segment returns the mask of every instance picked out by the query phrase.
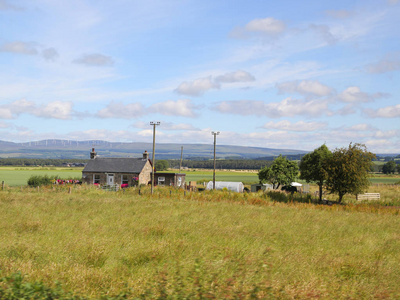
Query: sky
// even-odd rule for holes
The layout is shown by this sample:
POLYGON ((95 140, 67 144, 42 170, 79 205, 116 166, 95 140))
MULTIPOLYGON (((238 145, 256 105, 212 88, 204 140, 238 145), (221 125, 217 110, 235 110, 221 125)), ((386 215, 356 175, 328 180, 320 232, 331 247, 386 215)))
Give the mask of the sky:
POLYGON ((213 144, 213 132, 219 132, 216 144, 311 151, 325 143, 331 150, 355 143, 365 144, 368 150, 377 153, 400 153, 400 0, 220 0, 106 0, 0 0, 0 141, 24 142, 51 139, 84 140, 103 140, 113 142, 152 142, 153 128, 149 122, 161 122, 156 128, 156 143, 190 143, 213 144))

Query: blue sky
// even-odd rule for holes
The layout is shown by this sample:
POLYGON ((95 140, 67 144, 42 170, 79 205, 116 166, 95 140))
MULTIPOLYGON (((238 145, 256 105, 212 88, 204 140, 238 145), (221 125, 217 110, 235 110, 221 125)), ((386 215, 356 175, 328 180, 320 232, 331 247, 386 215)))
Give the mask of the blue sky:
POLYGON ((232 0, 228 1, 100 0, 0 0, 0 140, 22 142, 49 139, 91 140, 96 139, 124 142, 152 142, 151 121, 161 121, 157 129, 157 143, 213 143, 212 131, 219 131, 218 144, 312 150, 324 143, 330 148, 345 147, 351 142, 366 144, 369 150, 378 153, 399 153, 400 143, 400 0, 318 1, 310 0, 252 1, 232 0))

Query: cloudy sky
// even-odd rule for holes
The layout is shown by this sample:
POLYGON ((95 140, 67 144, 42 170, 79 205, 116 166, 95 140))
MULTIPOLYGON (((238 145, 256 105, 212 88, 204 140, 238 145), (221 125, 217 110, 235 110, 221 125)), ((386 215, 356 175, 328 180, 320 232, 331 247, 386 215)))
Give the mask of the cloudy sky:
POLYGON ((77 140, 98 139, 125 142, 152 142, 151 121, 161 121, 157 129, 157 143, 213 143, 212 131, 219 131, 218 144, 312 150, 325 142, 329 148, 346 147, 350 142, 365 143, 370 151, 381 153, 400 153, 400 0, 279 0, 195 0, 71 0, 65 1, 43 0, 0 0, 0 140, 21 142, 55 138, 77 140))

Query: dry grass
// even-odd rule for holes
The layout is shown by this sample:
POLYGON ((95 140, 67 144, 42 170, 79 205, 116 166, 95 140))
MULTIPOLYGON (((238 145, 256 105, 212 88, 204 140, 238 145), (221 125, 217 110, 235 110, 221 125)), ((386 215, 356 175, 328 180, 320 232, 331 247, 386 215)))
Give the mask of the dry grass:
MULTIPOLYGON (((242 298, 250 297, 256 286, 259 290, 255 293, 258 297, 299 298, 394 298, 400 296, 398 263, 400 259, 400 222, 397 209, 380 208, 365 204, 335 205, 331 206, 299 203, 294 199, 278 202, 261 194, 237 194, 226 192, 186 193, 176 190, 160 189, 151 197, 148 190, 142 190, 140 195, 134 189, 123 192, 108 192, 84 187, 74 188, 70 195, 65 187, 39 189, 9 189, 0 193, 0 233, 0 268, 5 275, 20 271, 28 276, 28 280, 41 280, 48 284, 61 281, 66 289, 91 297, 106 294, 117 294, 128 284, 136 295, 148 292, 148 298, 165 293, 177 293, 181 290, 194 298, 207 294, 219 299, 225 295, 242 298)), ((389 199, 399 191, 395 189, 382 194, 384 199, 389 199)))

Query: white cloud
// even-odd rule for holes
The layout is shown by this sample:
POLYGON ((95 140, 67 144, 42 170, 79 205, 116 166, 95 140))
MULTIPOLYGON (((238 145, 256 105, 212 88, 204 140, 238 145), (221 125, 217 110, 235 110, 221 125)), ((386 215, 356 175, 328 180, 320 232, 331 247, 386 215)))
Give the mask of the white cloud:
POLYGON ((386 139, 372 139, 364 142, 368 149, 375 149, 379 150, 374 152, 378 152, 378 151, 383 153, 388 152, 387 149, 395 149, 395 148, 392 142, 386 139))
POLYGON ((255 80, 254 76, 248 72, 240 70, 231 72, 220 75, 214 78, 211 76, 206 77, 197 79, 193 81, 186 81, 180 84, 174 91, 179 94, 193 96, 201 96, 206 92, 212 89, 217 89, 221 88, 221 84, 240 83, 256 81, 255 80))
POLYGON ((113 59, 109 56, 97 53, 93 53, 95 54, 86 54, 81 57, 74 60, 73 59, 73 63, 81 64, 89 66, 110 66, 114 64, 114 63, 113 59))
POLYGON ((365 123, 361 124, 357 124, 346 128, 343 130, 356 131, 371 131, 375 129, 370 125, 365 123))
POLYGON ((378 130, 374 133, 374 137, 379 138, 386 138, 386 139, 390 138, 399 137, 400 130, 392 130, 384 131, 378 130))
POLYGON ((379 74, 391 72, 400 70, 400 54, 398 53, 393 53, 395 54, 390 54, 386 55, 386 57, 374 63, 368 64, 365 68, 365 70, 369 73, 375 74, 379 74))
POLYGON ((6 108, 4 108, 0 107, 0 119, 12 119, 14 117, 10 109, 6 108))
POLYGON ((270 35, 277 35, 283 32, 285 32, 284 31, 286 27, 284 22, 273 18, 271 17, 267 17, 269 18, 259 19, 255 19, 251 21, 245 26, 245 30, 249 32, 256 32, 265 34, 270 35))
POLYGON ((219 83, 213 82, 211 75, 209 77, 197 79, 193 81, 189 82, 184 82, 179 85, 175 90, 175 92, 176 92, 183 95, 195 96, 199 96, 203 95, 206 91, 213 89, 219 89, 220 87, 219 83))
POLYGON ((330 95, 333 91, 332 88, 329 87, 323 84, 318 81, 312 80, 305 80, 298 82, 299 81, 294 81, 281 83, 276 85, 280 93, 299 93, 305 95, 326 96, 330 95))
POLYGON ((369 116, 375 118, 399 118, 400 116, 400 104, 397 104, 397 105, 380 108, 376 110, 369 109, 365 109, 364 112, 369 116))
POLYGON ((36 107, 35 103, 31 101, 27 101, 26 99, 20 99, 22 100, 17 100, 11 103, 8 107, 11 109, 12 113, 18 115, 22 113, 29 113, 33 112, 36 108, 36 107))
POLYGON ((229 73, 219 76, 216 77, 215 81, 219 83, 226 83, 245 82, 250 82, 255 81, 255 80, 254 76, 249 73, 245 71, 240 70, 238 71, 229 73))
POLYGON ((306 116, 321 116, 329 113, 327 101, 310 101, 298 100, 290 98, 286 98, 280 102, 270 103, 266 103, 262 101, 241 100, 237 101, 225 101, 221 102, 217 105, 216 110, 222 113, 238 114, 243 116, 247 115, 268 116, 272 118, 299 116, 299 115, 306 116))
POLYGON ((45 106, 36 108, 33 114, 39 117, 48 118, 60 119, 64 120, 72 118, 71 117, 73 103, 71 102, 54 101, 54 102, 49 103, 45 106))
POLYGON ((98 111, 96 115, 101 118, 119 118, 128 119, 137 117, 141 116, 145 113, 145 109, 141 103, 134 103, 126 104, 126 105, 120 102, 111 102, 107 107, 98 111))
POLYGON ((326 123, 320 122, 309 122, 299 121, 295 123, 293 123, 287 120, 283 120, 278 122, 273 122, 271 121, 263 125, 263 128, 268 129, 275 129, 279 130, 292 131, 303 132, 320 130, 326 128, 326 123))
POLYGON ((359 87, 353 86, 346 88, 343 92, 338 95, 338 99, 341 101, 349 103, 353 103, 368 102, 372 101, 377 98, 387 97, 386 96, 388 95, 381 93, 369 94, 361 91, 359 87))
POLYGON ((0 109, 0 118, 3 114, 3 118, 11 119, 21 114, 30 114, 38 117, 45 118, 49 118, 66 120, 71 118, 73 113, 72 108, 73 105, 72 102, 62 101, 54 101, 44 105, 40 106, 36 105, 34 102, 24 99, 20 99, 22 100, 17 100, 7 105, 3 105, 0 109))
POLYGON ((180 100, 174 101, 170 100, 163 102, 154 104, 149 107, 149 112, 156 113, 158 113, 169 116, 195 117, 197 115, 195 112, 196 107, 193 105, 191 100, 185 99, 180 100))
POLYGON ((3 105, 0 108, 0 118, 5 119, 12 119, 19 115, 19 114, 26 113, 33 113, 35 109, 35 104, 32 102, 28 101, 24 99, 20 99, 22 100, 17 100, 9 104, 3 105))
POLYGON ((310 30, 314 31, 317 36, 321 39, 325 41, 327 44, 331 45, 335 44, 338 40, 333 34, 329 26, 325 25, 320 25, 312 24, 310 25, 309 26, 310 30))
POLYGON ((34 43, 30 43, 18 41, 14 41, 16 42, 5 43, 0 46, 0 52, 5 52, 21 54, 28 55, 37 55, 38 53, 34 43))
MULTIPOLYGON (((167 131, 197 131, 201 129, 196 128, 192 125, 191 124, 181 123, 177 124, 170 122, 161 121, 160 128, 161 129, 167 131)), ((144 129, 148 129, 149 127, 149 122, 144 122, 140 121, 142 122, 137 122, 133 124, 133 127, 138 128, 144 129)))

